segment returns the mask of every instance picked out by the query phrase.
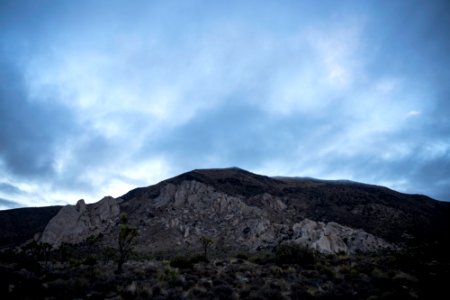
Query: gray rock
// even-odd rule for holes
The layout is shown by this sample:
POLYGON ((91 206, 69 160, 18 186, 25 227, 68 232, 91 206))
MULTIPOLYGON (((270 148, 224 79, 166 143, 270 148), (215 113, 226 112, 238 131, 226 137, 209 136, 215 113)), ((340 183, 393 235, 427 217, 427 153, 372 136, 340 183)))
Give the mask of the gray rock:
POLYGON ((84 240, 91 235, 95 235, 103 232, 108 228, 116 224, 120 213, 120 208, 117 199, 108 196, 96 203, 91 205, 86 205, 84 200, 79 200, 75 206, 71 205, 67 205, 60 210, 56 216, 51 219, 42 234, 40 241, 51 244, 55 247, 59 246, 62 242, 71 243, 78 243, 84 240))
MULTIPOLYGON (((324 253, 351 253, 378 251, 392 246, 385 241, 362 230, 348 227, 333 222, 325 223, 306 219, 291 211, 283 199, 266 192, 248 198, 238 195, 230 195, 216 189, 210 185, 193 180, 185 180, 175 183, 166 183, 160 186, 159 193, 155 193, 153 198, 142 198, 122 203, 122 209, 128 212, 130 223, 138 228, 137 249, 143 252, 154 252, 199 253, 201 249, 200 236, 208 236, 215 241, 214 247, 216 254, 224 254, 228 252, 269 250, 282 243, 296 243, 324 253)), ((56 246, 62 242, 77 243, 91 235, 100 233, 113 234, 115 230, 108 230, 116 226, 120 211, 119 205, 120 199, 107 197, 95 204, 87 205, 81 200, 74 206, 66 206, 50 221, 40 240, 56 246)), ((113 236, 107 236, 105 241, 115 241, 113 236)))
POLYGON ((159 195, 155 198, 140 203, 141 207, 130 219, 143 220, 139 238, 139 244, 142 251, 171 251, 196 252, 200 246, 199 238, 204 235, 209 236, 216 242, 215 247, 218 253, 223 253, 231 249, 238 251, 255 251, 263 249, 271 249, 282 243, 297 243, 323 253, 336 253, 340 252, 349 253, 377 251, 392 246, 383 240, 360 230, 344 226, 334 222, 324 223, 302 218, 292 221, 284 215, 289 214, 288 207, 281 198, 265 193, 247 199, 242 196, 232 196, 216 190, 212 186, 192 180, 185 180, 177 184, 169 183, 161 187, 159 195), (157 217, 148 218, 148 212, 157 217))
POLYGON ((341 253, 353 254, 359 252, 371 252, 394 247, 382 239, 374 236, 360 229, 353 229, 349 227, 343 226, 337 223, 333 222, 326 223, 313 221, 305 218, 302 222, 292 225, 293 235, 292 240, 293 242, 323 253, 341 253))

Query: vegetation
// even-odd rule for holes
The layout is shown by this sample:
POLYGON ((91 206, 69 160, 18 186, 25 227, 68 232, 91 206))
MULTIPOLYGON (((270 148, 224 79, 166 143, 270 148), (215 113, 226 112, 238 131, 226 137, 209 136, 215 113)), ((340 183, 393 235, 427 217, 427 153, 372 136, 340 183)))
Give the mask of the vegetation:
POLYGON ((107 255, 102 255, 107 250, 96 245, 94 253, 87 254, 85 243, 77 245, 61 245, 60 249, 50 249, 48 259, 29 248, 42 247, 38 243, 19 249, 0 252, 0 296, 4 299, 42 299, 46 298, 61 299, 69 298, 98 299, 110 298, 119 299, 199 299, 357 299, 428 299, 439 298, 439 293, 445 290, 449 275, 450 265, 448 261, 438 263, 431 257, 416 253, 389 253, 353 256, 312 253, 307 249, 291 246, 278 247, 274 252, 254 253, 240 253, 238 258, 210 258, 210 262, 206 262, 203 256, 180 256, 167 260, 161 260, 131 257, 124 263, 128 265, 121 274, 114 274, 116 263, 107 255), (61 262, 61 247, 69 251, 64 253, 66 261, 61 262), (99 263, 92 265, 87 257, 95 258, 99 263))
POLYGON ((123 273, 123 265, 128 259, 133 251, 134 241, 138 234, 137 229, 133 227, 128 224, 128 218, 126 214, 122 214, 120 220, 118 240, 118 249, 119 251, 118 256, 117 269, 117 273, 123 273))
POLYGON ((208 258, 208 248, 213 244, 213 240, 210 237, 206 236, 201 236, 200 239, 200 241, 202 245, 204 255, 204 259, 207 260, 208 258))
POLYGON ((177 268, 184 269, 192 269, 195 264, 202 262, 207 262, 203 255, 198 255, 190 257, 186 256, 177 256, 170 261, 170 266, 177 268))
POLYGON ((278 246, 275 251, 276 262, 279 264, 291 264, 310 265, 314 263, 314 253, 309 248, 294 244, 288 245, 290 244, 284 244, 278 246))

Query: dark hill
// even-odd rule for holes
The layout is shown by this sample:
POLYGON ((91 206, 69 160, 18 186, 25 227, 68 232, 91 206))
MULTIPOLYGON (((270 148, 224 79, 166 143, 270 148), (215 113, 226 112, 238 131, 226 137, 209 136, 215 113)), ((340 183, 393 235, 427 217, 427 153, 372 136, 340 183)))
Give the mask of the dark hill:
POLYGON ((32 239, 35 234, 42 232, 51 218, 54 217, 61 208, 61 206, 51 206, 47 207, 34 207, 20 208, 0 211, 0 228, 1 232, 0 237, 0 248, 6 247, 12 245, 18 245, 25 242, 30 239, 32 239))

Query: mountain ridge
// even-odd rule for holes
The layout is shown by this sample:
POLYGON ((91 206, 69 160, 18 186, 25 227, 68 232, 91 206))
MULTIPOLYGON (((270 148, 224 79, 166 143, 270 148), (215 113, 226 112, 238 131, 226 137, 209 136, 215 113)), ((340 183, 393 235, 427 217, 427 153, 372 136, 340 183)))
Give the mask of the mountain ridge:
MULTIPOLYGON (((71 215, 73 219, 84 219, 84 224, 73 223, 71 228, 84 228, 84 235, 104 233, 107 238, 112 240, 117 230, 118 211, 129 215, 131 223, 136 226, 143 232, 152 232, 139 237, 143 250, 148 251, 153 247, 159 251, 170 249, 180 249, 187 245, 195 252, 195 239, 202 234, 211 234, 231 248, 246 244, 253 250, 259 247, 272 247, 286 239, 292 239, 292 231, 306 220, 310 220, 318 230, 307 234, 323 235, 333 227, 339 237, 338 245, 344 238, 342 232, 355 232, 361 230, 376 239, 380 238, 395 245, 420 246, 424 247, 433 244, 436 249, 442 245, 445 250, 449 242, 446 234, 449 228, 450 204, 419 195, 408 195, 383 187, 352 182, 344 184, 339 182, 306 178, 279 177, 275 178, 257 174, 238 168, 196 169, 162 181, 154 185, 133 189, 113 201, 108 196, 108 207, 116 213, 109 215, 100 215, 90 209, 101 204, 80 204, 64 207, 65 213, 71 215), (159 242, 156 237, 177 240, 168 242, 159 242), (99 225, 99 218, 107 222, 110 226, 99 225), (205 220, 209 214, 217 218, 205 220), (83 216, 80 207, 86 207, 83 216)), ((47 241, 56 241, 60 235, 74 236, 74 232, 57 231, 68 222, 56 222, 57 226, 49 224, 64 210, 53 209, 55 214, 47 226, 53 228, 51 234, 44 232, 43 236, 53 236, 58 237, 47 241)), ((29 240, 42 231, 27 235, 29 240)), ((347 249, 353 249, 354 245, 346 245, 347 249)), ((360 249, 368 249, 366 245, 360 249)), ((23 235, 17 241, 24 239, 23 235)))
MULTIPOLYGON (((283 179, 270 177, 252 173, 238 168, 227 168, 217 169, 196 169, 168 179, 152 186, 135 189, 119 197, 125 201, 133 198, 157 196, 159 187, 169 183, 178 183, 184 180, 194 180, 211 185, 218 190, 234 196, 250 197, 264 193, 287 197, 290 203, 294 199, 304 203, 306 198, 310 200, 307 206, 305 216, 315 220, 328 221, 343 221, 343 215, 351 218, 343 224, 358 228, 365 227, 365 221, 348 214, 339 212, 333 213, 337 210, 342 210, 343 205, 350 210, 366 205, 380 205, 408 212, 410 222, 413 223, 415 216, 426 215, 426 224, 438 214, 437 224, 443 220, 450 210, 450 204, 422 195, 412 195, 403 193, 381 186, 355 182, 344 185, 331 181, 316 179, 300 179, 291 177, 283 179), (315 206, 319 206, 319 211, 313 214, 313 211, 315 206)), ((365 217, 376 214, 364 211, 365 216, 357 213, 357 217, 365 217)), ((388 225, 392 227, 397 225, 388 220, 388 225)), ((374 230, 376 226, 369 226, 369 231, 374 230)), ((426 236, 428 232, 421 232, 421 236, 426 236)))

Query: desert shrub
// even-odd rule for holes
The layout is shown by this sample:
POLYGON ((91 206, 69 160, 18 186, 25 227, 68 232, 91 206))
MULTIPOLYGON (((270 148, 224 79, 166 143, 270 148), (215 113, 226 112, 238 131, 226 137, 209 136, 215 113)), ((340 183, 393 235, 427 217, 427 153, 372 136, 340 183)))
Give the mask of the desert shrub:
POLYGON ((189 291, 189 295, 191 299, 203 299, 207 298, 207 293, 202 289, 196 288, 194 288, 189 291))
POLYGON ((316 266, 317 271, 321 272, 320 273, 325 275, 329 277, 330 278, 334 278, 336 275, 335 271, 327 265, 320 264, 316 266))
POLYGON ((17 266, 19 269, 23 269, 22 268, 35 273, 38 272, 39 272, 43 269, 42 268, 38 261, 30 257, 26 256, 25 256, 21 258, 23 259, 17 261, 17 266))
POLYGON ((24 254, 23 253, 15 252, 15 251, 11 249, 8 249, 0 251, 0 262, 9 263, 16 262, 23 258, 24 256, 24 254))
POLYGON ((252 292, 248 289, 244 289, 239 292, 239 297, 242 299, 246 299, 250 296, 250 292, 252 292))
POLYGON ((275 255, 275 261, 279 264, 290 264, 309 265, 314 264, 315 260, 314 254, 311 249, 299 245, 291 244, 283 244, 285 245, 280 245, 276 248, 275 255))
POLYGON ((190 256, 190 260, 192 264, 196 264, 202 262, 208 262, 208 260, 202 255, 196 255, 191 257, 190 256))
POLYGON ((250 257, 246 254, 244 253, 238 253, 236 256, 236 258, 244 260, 246 260, 250 257))
POLYGON ((282 294, 279 288, 275 287, 271 285, 272 286, 266 286, 260 290, 258 294, 259 294, 257 298, 262 299, 286 299, 282 294))
POLYGON ((270 270, 271 274, 276 278, 278 278, 282 277, 283 273, 283 270, 279 267, 275 265, 272 265, 269 270, 270 270))
POLYGON ((193 266, 193 264, 190 258, 185 256, 178 256, 176 257, 170 261, 170 266, 175 268, 186 269, 191 269, 193 266))
POLYGON ((212 291, 213 294, 215 299, 229 299, 231 298, 233 294, 233 290, 232 287, 226 284, 222 285, 221 285, 213 287, 211 291, 212 291))
POLYGON ((101 252, 100 255, 100 259, 105 262, 112 261, 116 261, 118 258, 117 250, 115 248, 109 247, 104 247, 101 252))
POLYGON ((29 243, 22 247, 22 251, 30 257, 38 261, 42 261, 46 264, 48 262, 52 248, 50 244, 38 242, 33 240, 33 241, 29 243))
POLYGON ((174 258, 170 261, 170 266, 175 268, 184 269, 192 269, 195 264, 202 262, 207 262, 207 261, 203 255, 197 255, 192 257, 184 256, 178 256, 174 258))
POLYGON ((377 267, 375 268, 374 268, 371 275, 373 275, 371 276, 377 279, 388 279, 388 275, 379 268, 377 267))
POLYGON ((97 262, 96 258, 95 258, 91 256, 90 256, 86 258, 81 262, 81 264, 91 266, 93 266, 97 264, 97 262))
POLYGON ((59 254, 59 260, 63 263, 64 263, 70 260, 74 255, 74 246, 68 243, 63 242, 58 248, 57 250, 59 254))
POLYGON ((216 261, 214 262, 214 266, 219 267, 223 267, 224 266, 224 262, 219 260, 220 261, 216 261))
POLYGON ((274 257, 272 253, 266 252, 259 252, 250 256, 248 259, 250 262, 262 265, 264 265, 275 262, 274 261, 274 257))
POLYGON ((161 281, 168 281, 177 278, 179 274, 177 270, 172 268, 170 265, 170 262, 164 261, 163 260, 164 269, 158 273, 158 280, 161 281))

